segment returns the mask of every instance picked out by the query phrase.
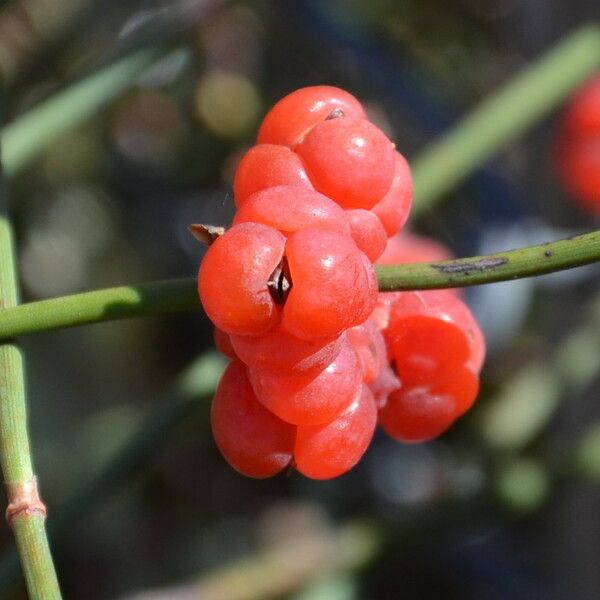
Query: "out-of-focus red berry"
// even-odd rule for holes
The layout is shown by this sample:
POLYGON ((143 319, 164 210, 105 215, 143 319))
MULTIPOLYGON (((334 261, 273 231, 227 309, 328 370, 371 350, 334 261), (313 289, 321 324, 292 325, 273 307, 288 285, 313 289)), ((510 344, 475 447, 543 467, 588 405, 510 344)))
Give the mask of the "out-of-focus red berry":
POLYGON ((580 90, 565 109, 557 137, 554 151, 555 161, 563 183, 574 201, 586 212, 600 216, 600 75, 598 75, 580 90))
POLYGON ((356 98, 344 90, 330 86, 313 86, 299 89, 291 93, 280 100, 272 107, 263 120, 258 133, 258 144, 277 144, 294 148, 314 125, 329 118, 348 117, 365 120, 366 116, 362 106, 356 98))

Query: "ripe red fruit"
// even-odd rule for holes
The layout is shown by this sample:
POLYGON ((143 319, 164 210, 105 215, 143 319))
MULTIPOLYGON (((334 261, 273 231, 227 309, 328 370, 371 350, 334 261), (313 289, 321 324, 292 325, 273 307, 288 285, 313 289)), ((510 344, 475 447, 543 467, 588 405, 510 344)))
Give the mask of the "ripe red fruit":
POLYGON ((345 116, 360 119, 366 118, 362 105, 354 96, 339 88, 328 86, 313 86, 299 89, 291 93, 280 100, 272 107, 265 117, 258 132, 258 144, 277 144, 294 148, 303 138, 306 133, 316 124, 330 118, 345 116))
POLYGON ((381 426, 390 437, 400 442, 420 442, 432 439, 442 434, 472 405, 478 392, 479 384, 478 377, 466 367, 456 371, 449 380, 429 385, 404 386, 390 394, 387 404, 379 411, 378 419, 381 426))
POLYGON ((234 361, 228 366, 221 379, 213 400, 211 412, 211 422, 214 439, 223 456, 232 467, 248 477, 263 478, 272 476, 284 469, 290 462, 295 441, 296 428, 280 419, 268 411, 256 398, 246 375, 246 368, 240 361, 234 361))
POLYGON ((451 251, 439 241, 404 230, 400 234, 390 238, 387 243, 386 249, 377 261, 377 265, 426 262, 433 262, 446 260, 454 258, 451 251))
POLYGON ((560 125, 555 147, 555 161, 564 184, 571 196, 585 211, 595 215, 600 215, 600 76, 596 76, 577 94, 567 107, 560 125))
POLYGON ((384 251, 388 240, 386 232, 380 220, 373 212, 363 209, 346 210, 346 214, 350 227, 351 235, 359 249, 364 252, 371 262, 375 262, 380 257, 384 251))
POLYGON ((397 150, 395 153, 395 164, 394 175, 391 186, 385 196, 373 206, 371 210, 380 220, 385 230, 388 237, 396 235, 404 226, 409 216, 412 205, 413 193, 413 182, 410 167, 406 160, 397 150))
POLYGON ((291 373, 300 372, 318 373, 328 366, 339 353, 346 338, 345 334, 332 338, 325 338, 309 340, 302 340, 290 334, 281 323, 261 336, 230 335, 231 344, 240 359, 249 366, 262 369, 281 370, 291 373))
POLYGON ((331 229, 349 235, 350 227, 343 210, 334 202, 322 194, 313 190, 285 185, 279 185, 258 192, 250 196, 237 211, 233 221, 234 225, 243 222, 258 222, 278 230, 285 235, 289 235, 295 231, 309 227, 331 229))
POLYGON ((377 411, 373 397, 368 387, 363 385, 361 390, 351 404, 341 415, 331 422, 323 425, 298 426, 294 451, 294 462, 298 471, 308 477, 321 480, 336 477, 350 470, 360 459, 366 450, 372 438, 377 420, 377 411))
POLYGON ((431 290, 422 292, 404 292, 398 295, 391 306, 388 327, 384 334, 386 339, 391 357, 395 360, 396 370, 403 384, 429 384, 447 379, 453 371, 466 365, 475 372, 479 371, 483 362, 485 347, 483 335, 470 311, 460 298, 441 290, 431 290))
POLYGON ((234 199, 237 206, 241 206, 249 196, 259 191, 280 185, 291 185, 309 189, 313 189, 301 160, 297 155, 285 146, 270 144, 260 144, 251 148, 242 158, 236 170, 233 187, 234 191, 234 199))
POLYGON ((331 198, 346 209, 357 208, 369 209, 382 199, 391 187, 395 166, 395 157, 394 146, 381 130, 368 121, 349 118, 340 118, 322 122, 312 128, 296 148, 296 152, 301 156, 312 184, 317 190, 331 198))
POLYGON ((264 406, 284 421, 297 425, 318 425, 330 422, 341 414, 348 406, 359 391, 362 384, 362 377, 357 356, 350 344, 346 342, 335 360, 318 374, 292 373, 284 370, 278 371, 256 368, 249 368, 248 375, 256 396, 264 406))
POLYGON ((215 327, 213 331, 213 337, 215 345, 220 352, 227 357, 234 359, 238 357, 237 356, 231 342, 230 336, 226 333, 217 327, 215 327))
POLYGON ((293 233, 288 239, 285 252, 292 281, 292 286, 283 310, 283 324, 291 334, 303 339, 334 337, 346 329, 364 322, 369 316, 377 301, 378 288, 374 271, 366 256, 358 249, 351 238, 338 232, 324 229, 307 228, 293 233))
POLYGON ((258 335, 267 331, 279 321, 279 308, 275 303, 267 286, 268 279, 282 259, 286 238, 278 231, 257 223, 242 223, 231 228, 213 242, 208 249, 200 267, 198 279, 198 288, 201 301, 205 311, 214 324, 227 333, 250 335, 258 335))
POLYGON ((363 382, 369 384, 375 380, 385 369, 388 365, 388 359, 385 341, 381 332, 372 320, 368 319, 367 321, 360 325, 350 328, 347 332, 347 336, 350 343, 353 347, 358 357, 363 377, 363 382))

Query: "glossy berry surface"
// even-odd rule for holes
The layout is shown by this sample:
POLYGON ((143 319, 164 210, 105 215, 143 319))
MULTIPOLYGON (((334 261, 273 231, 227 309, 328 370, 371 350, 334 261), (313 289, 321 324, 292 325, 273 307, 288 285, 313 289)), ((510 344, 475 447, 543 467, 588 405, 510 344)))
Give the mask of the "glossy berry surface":
POLYGON ((258 133, 258 143, 278 144, 292 148, 296 146, 313 126, 331 117, 342 116, 360 119, 366 118, 362 105, 355 97, 342 89, 330 86, 313 86, 299 89, 286 96, 277 102, 265 116, 258 133))
POLYGON ((200 267, 198 279, 198 288, 201 301, 205 311, 214 324, 225 332, 230 333, 257 335, 266 332, 279 321, 279 310, 266 284, 274 270, 280 262, 284 252, 285 238, 280 232, 260 224, 252 223, 243 223, 228 230, 209 247, 200 267))
POLYGON ((302 339, 312 339, 339 335, 347 328, 361 323, 368 318, 376 303, 378 291, 374 270, 366 257, 356 246, 350 237, 331 230, 308 228, 296 232, 289 237, 285 251, 292 282, 292 286, 283 310, 283 324, 290 333, 302 339))
POLYGON ((322 425, 298 427, 294 452, 294 463, 298 471, 308 477, 315 479, 327 479, 339 476, 352 468, 360 459, 366 450, 373 436, 377 420, 377 411, 372 394, 365 385, 361 390, 350 406, 332 422, 322 425))
POLYGON ((236 170, 234 181, 234 199, 237 206, 241 206, 249 196, 257 192, 279 185, 287 185, 313 189, 300 158, 287 147, 273 144, 260 144, 251 148, 242 158, 236 170))
POLYGON ((363 209, 346 210, 346 214, 350 227, 351 235, 359 249, 368 257, 371 262, 374 262, 383 254, 388 240, 386 232, 380 220, 373 212, 363 209))
POLYGON ((256 396, 263 405, 283 420, 296 425, 318 425, 332 421, 345 410, 361 388, 362 378, 357 356, 352 346, 347 342, 334 361, 318 374, 297 373, 293 375, 286 371, 276 371, 264 369, 249 368, 248 375, 256 396))
POLYGON ((394 174, 391 186, 385 196, 374 205, 371 210, 380 220, 385 230, 388 237, 395 236, 403 228, 407 221, 411 211, 413 196, 413 184, 411 171, 409 165, 405 159, 399 152, 395 152, 395 157, 394 174))
POLYGON ((339 353, 345 340, 345 334, 331 338, 323 338, 308 340, 298 338, 289 333, 281 323, 266 333, 258 336, 234 335, 230 336, 232 346, 237 356, 247 365, 263 369, 280 370, 291 373, 300 372, 319 372, 332 362, 339 353))
POLYGON ((479 384, 477 376, 468 369, 464 368, 456 371, 451 379, 431 385, 405 385, 390 394, 387 403, 379 412, 379 423, 386 433, 395 440, 405 442, 423 442, 434 438, 445 432, 473 403, 478 392, 479 384))
POLYGON ((350 225, 345 217, 345 212, 334 202, 327 197, 311 189, 300 188, 291 186, 282 185, 268 188, 250 196, 238 210, 233 221, 233 225, 244 222, 255 222, 270 226, 286 235, 307 227, 331 229, 349 235, 350 231, 350 225))
POLYGON ((322 122, 311 129, 296 149, 303 160, 307 173, 315 189, 326 195, 347 209, 356 208, 370 209, 385 196, 392 184, 395 166, 395 154, 393 145, 382 131, 368 121, 349 118, 340 118, 322 122))
POLYGON ((247 476, 257 478, 271 477, 284 469, 290 462, 295 442, 296 427, 282 421, 266 409, 256 398, 246 374, 246 367, 240 361, 233 361, 227 368, 222 377, 215 394, 211 410, 211 423, 214 439, 223 456, 232 467, 247 476))

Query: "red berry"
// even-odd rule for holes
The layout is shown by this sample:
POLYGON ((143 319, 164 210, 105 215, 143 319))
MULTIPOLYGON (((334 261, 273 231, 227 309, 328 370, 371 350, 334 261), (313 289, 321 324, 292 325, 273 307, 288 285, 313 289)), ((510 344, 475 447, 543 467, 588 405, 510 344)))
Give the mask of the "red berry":
POLYGON ((374 262, 381 256, 385 249, 388 239, 384 228, 380 220, 373 212, 363 209, 346 210, 346 215, 349 222, 351 235, 359 249, 366 254, 370 261, 374 262))
POLYGON ((326 425, 298 426, 294 454, 294 463, 299 472, 313 479, 328 479, 339 476, 352 468, 360 459, 366 450, 372 438, 377 420, 377 411, 372 394, 365 385, 352 403, 341 415, 326 425))
POLYGON ((291 93, 283 98, 272 107, 265 117, 258 132, 258 143, 279 144, 293 148, 302 140, 304 136, 314 125, 329 118, 345 116, 360 119, 367 118, 359 101, 347 92, 338 88, 329 86, 314 86, 302 88, 291 93))
POLYGON ((260 144, 251 148, 242 158, 237 168, 234 180, 234 197, 237 207, 241 206, 249 196, 259 191, 278 185, 290 185, 313 189, 300 158, 287 147, 273 144, 260 144))
POLYGON ((434 385, 404 386, 390 394, 387 404, 379 412, 378 420, 385 432, 395 440, 405 442, 422 442, 439 436, 451 426, 455 420, 470 408, 477 395, 479 384, 477 376, 469 369, 463 368, 456 371, 451 379, 434 385))
POLYGON ((382 256, 377 260, 377 264, 397 264, 425 262, 433 262, 446 260, 454 258, 451 251, 439 241, 423 236, 418 235, 405 230, 400 234, 392 237, 388 240, 386 248, 382 256))
POLYGON ((278 231, 257 223, 243 223, 233 227, 211 244, 200 266, 198 281, 199 295, 205 311, 214 324, 225 332, 248 335, 256 335, 266 332, 279 321, 279 311, 266 284, 282 258, 285 244, 285 237, 278 231))
POLYGON ((231 343, 230 335, 226 333, 215 326, 213 333, 213 338, 216 346, 219 351, 225 356, 233 359, 238 358, 231 343))
POLYGON ((347 332, 347 336, 350 343, 353 347, 358 357, 363 377, 363 382, 369 384, 375 380, 388 365, 387 351, 385 341, 381 332, 372 320, 368 319, 365 323, 351 328, 347 332))
POLYGON ((375 380, 368 384, 369 388, 373 395, 377 408, 380 409, 386 405, 389 395, 393 392, 401 388, 401 383, 391 366, 388 364, 378 376, 375 380))
POLYGON ((372 207, 372 211, 381 221, 388 237, 396 235, 404 226, 409 216, 412 205, 413 191, 413 183, 410 167, 405 159, 399 152, 395 152, 395 167, 393 180, 390 188, 384 197, 372 207))
POLYGON ((368 121, 349 118, 341 118, 322 122, 313 127, 296 149, 303 160, 306 170, 315 189, 326 195, 345 208, 372 208, 390 189, 394 175, 395 161, 394 146, 382 131, 368 121))
POLYGON ((300 372, 318 373, 334 360, 339 353, 345 340, 345 334, 332 338, 323 338, 315 340, 304 340, 291 335, 280 323, 278 325, 261 336, 250 336, 230 335, 231 343, 238 357, 247 365, 261 369, 284 370, 289 373, 300 372))
POLYGON ((585 211, 595 215, 600 215, 600 76, 596 76, 576 95, 566 108, 556 141, 555 152, 555 161, 564 184, 571 196, 585 211))
POLYGON ((359 324, 368 318, 376 303, 378 291, 376 278, 372 266, 365 255, 360 252, 350 237, 331 230, 308 228, 293 233, 288 239, 285 252, 292 281, 292 286, 283 310, 283 323, 291 334, 303 339, 310 339, 336 336, 349 327, 359 324))
POLYGON ((477 372, 481 367, 484 358, 485 346, 483 335, 467 306, 459 298, 441 290, 433 290, 421 292, 404 292, 398 295, 391 306, 388 327, 385 334, 390 354, 395 362, 397 371, 403 384, 432 383, 446 378, 455 369, 466 365, 477 372))
POLYGON ((334 202, 322 194, 310 189, 282 185, 266 189, 250 196, 238 210, 233 221, 234 225, 243 222, 257 222, 274 228, 286 235, 307 227, 331 229, 349 235, 350 227, 343 210, 334 202))
POLYGON ((346 343, 334 361, 318 374, 293 374, 285 370, 276 371, 257 368, 249 368, 248 375, 256 396, 264 406, 284 421, 297 425, 318 425, 330 422, 341 414, 348 406, 360 390, 362 379, 358 359, 351 345, 346 343))
POLYGON ((241 473, 250 477, 263 478, 273 476, 285 468, 290 462, 295 441, 296 428, 280 419, 268 411, 256 398, 247 377, 245 365, 238 361, 234 361, 228 366, 221 379, 214 397, 211 412, 211 424, 215 441, 219 449, 229 464, 241 473))

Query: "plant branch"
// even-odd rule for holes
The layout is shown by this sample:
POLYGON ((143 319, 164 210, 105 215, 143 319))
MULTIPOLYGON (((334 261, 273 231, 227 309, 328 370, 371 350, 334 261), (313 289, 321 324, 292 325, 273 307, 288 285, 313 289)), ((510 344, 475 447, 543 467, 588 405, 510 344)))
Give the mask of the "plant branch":
MULTIPOLYGON (((581 266, 600 260, 600 230, 590 233, 558 241, 485 256, 472 257, 434 263, 422 263, 380 266, 376 268, 380 289, 384 291, 447 288, 477 285, 539 275, 581 266)), ((186 278, 105 289, 24 304, 0 310, 0 340, 32 333, 125 318, 176 312, 200 308, 195 278, 186 278)))
MULTIPOLYGON (((195 411, 208 405, 225 365, 225 360, 215 352, 208 352, 196 359, 178 378, 172 388, 140 424, 132 434, 88 480, 81 483, 66 501, 48 520, 48 529, 54 541, 68 532, 73 520, 84 512, 89 513, 102 502, 152 455, 157 453, 169 439, 169 433, 185 420, 193 417, 195 411)), ((18 562, 14 552, 9 550, 5 552, 0 559, 0 589, 6 589, 18 571, 18 562)), ((208 417, 204 421, 208 432, 208 417)), ((202 410, 202 415, 208 415, 207 411, 202 410)))
POLYGON ((487 99, 460 121, 447 133, 434 142, 420 154, 412 164, 415 187, 415 200, 412 216, 417 216, 457 185, 501 148, 546 116, 571 93, 600 68, 600 25, 594 24, 584 26, 569 35, 552 49, 487 99))
MULTIPOLYGON (((33 471, 27 427, 27 412, 24 381, 24 360, 20 349, 13 342, 0 343, 0 460, 9 503, 6 513, 6 518, 13 531, 20 557, 30 598, 49 600, 61 599, 61 595, 49 547, 44 524, 46 513, 45 508, 38 495, 36 478, 33 471)), ((7 196, 3 175, 0 171, 0 308, 7 310, 18 303, 18 288, 15 266, 12 228, 8 219, 7 196)))

